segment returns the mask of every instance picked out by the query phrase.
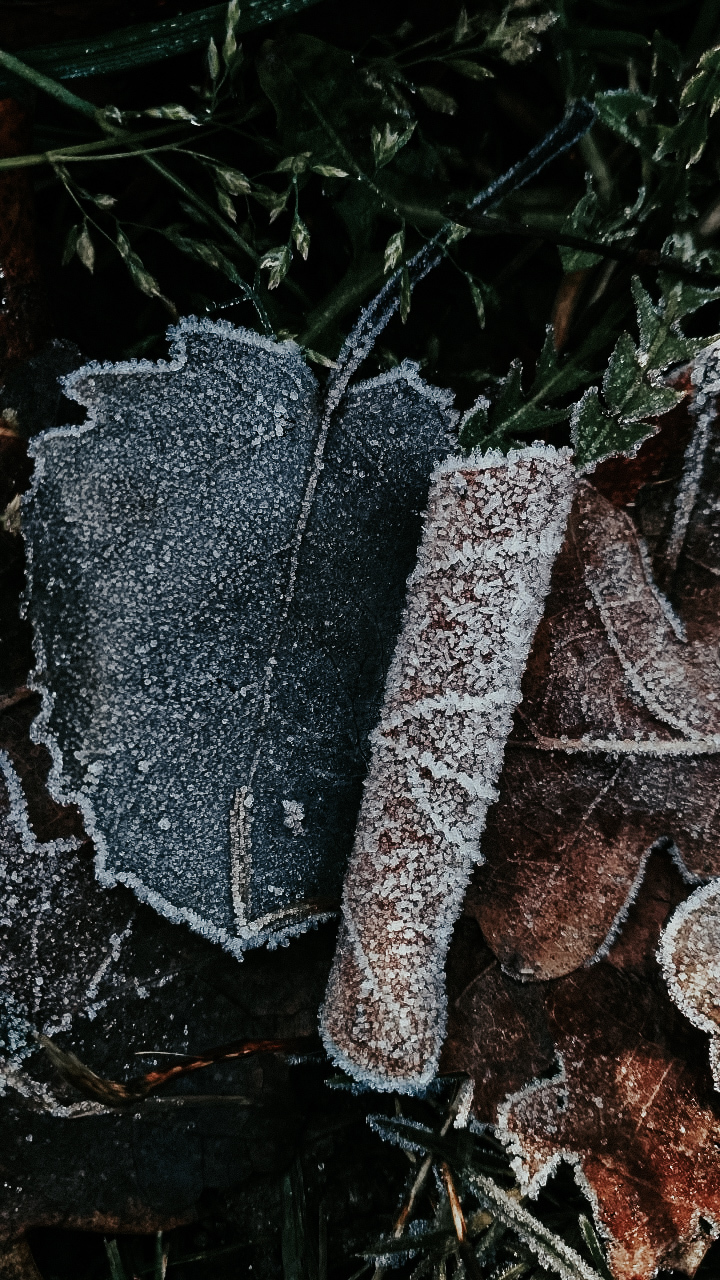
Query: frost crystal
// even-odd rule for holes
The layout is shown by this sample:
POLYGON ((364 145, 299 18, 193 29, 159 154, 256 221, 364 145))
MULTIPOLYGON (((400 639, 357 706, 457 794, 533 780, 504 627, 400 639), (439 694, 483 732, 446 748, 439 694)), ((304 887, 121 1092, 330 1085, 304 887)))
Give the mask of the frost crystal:
POLYGON ((367 733, 376 721, 433 466, 446 452, 455 417, 446 394, 425 386, 411 363, 348 391, 342 386, 323 415, 314 378, 293 343, 279 344, 231 326, 190 319, 177 328, 170 362, 87 366, 64 380, 66 393, 91 410, 86 424, 47 431, 34 443, 35 478, 22 512, 31 572, 30 600, 43 709, 33 731, 53 752, 52 791, 56 799, 79 804, 97 848, 97 874, 105 886, 120 881, 173 921, 182 921, 234 952, 297 932, 335 907, 360 795, 367 733))
POLYGON ((710 1035, 710 1061, 715 1088, 720 1090, 720 881, 716 878, 695 892, 677 908, 661 939, 658 956, 671 996, 679 1008, 693 1024, 710 1035))
POLYGON ((343 898, 343 923, 323 1014, 323 1034, 330 1053, 350 1074, 378 1088, 412 1091, 428 1082, 436 1070, 445 1022, 444 964, 446 951, 473 864, 480 859, 480 838, 502 765, 505 743, 521 693, 521 678, 549 585, 553 562, 562 542, 576 482, 570 452, 539 445, 508 454, 447 459, 435 473, 417 567, 411 576, 402 633, 392 662, 380 724, 372 738, 373 753, 343 898))
MULTIPOLYGON (((68 1028, 74 1015, 81 1009, 85 1012, 97 993, 97 983, 118 957, 121 940, 113 935, 109 945, 105 932, 106 922, 98 922, 90 895, 78 892, 85 874, 75 838, 38 842, 30 826, 20 782, 6 754, 0 751, 0 1086, 6 1082, 43 1105, 47 1103, 42 1086, 21 1070, 22 1061, 36 1048, 34 1037, 38 1028, 51 1035, 68 1028), (94 992, 87 975, 94 972, 96 980, 94 992)), ((93 1108, 92 1104, 80 1104, 80 1112, 93 1108)))

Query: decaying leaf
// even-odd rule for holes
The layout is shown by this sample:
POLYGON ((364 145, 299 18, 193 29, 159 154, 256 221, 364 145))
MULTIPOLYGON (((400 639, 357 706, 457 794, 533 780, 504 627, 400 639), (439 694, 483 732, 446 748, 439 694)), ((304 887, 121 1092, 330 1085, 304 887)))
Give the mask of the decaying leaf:
POLYGON ((289 1064, 271 1046, 292 1041, 307 1045, 316 1031, 316 1012, 329 965, 333 937, 313 931, 287 949, 252 951, 243 965, 200 936, 160 918, 124 888, 103 889, 94 876, 91 848, 68 836, 48 840, 46 831, 67 825, 68 815, 43 796, 42 777, 33 760, 22 758, 23 786, 31 800, 29 817, 17 775, 4 755, 0 780, 0 865, 3 906, 0 928, 0 1138, 4 1184, 0 1204, 0 1238, 39 1224, 123 1232, 164 1230, 197 1215, 197 1203, 205 1188, 237 1186, 288 1165, 300 1120, 289 1064), (41 1035, 51 1035, 66 1084, 41 1047, 41 1035), (77 1076, 65 1070, 74 1057, 89 1065, 77 1076), (210 1072, 196 1069, 210 1060, 216 1064, 210 1072), (246 1055, 253 1042, 262 1056, 246 1055), (199 1052, 209 1045, 225 1046, 208 1053, 199 1052), (44 838, 35 838, 33 827, 40 825, 44 838), (145 1096, 162 1084, 161 1096, 145 1096))
MULTIPOLYGON (((157 1044, 174 1031, 163 1011, 176 1003, 168 989, 189 959, 184 958, 177 930, 171 929, 176 950, 159 933, 155 942, 147 940, 154 913, 138 906, 126 891, 106 892, 94 878, 90 848, 71 835, 40 842, 33 832, 20 780, 5 752, 0 752, 0 881, 3 890, 0 923, 0 1077, 36 1104, 61 1116, 64 1105, 52 1096, 37 1069, 39 1040, 72 1034, 72 1040, 97 1064, 97 1047, 93 1042, 93 1025, 100 1014, 96 1032, 107 1041, 115 1029, 124 1036, 128 1025, 157 1044), (34 1064, 29 1075, 24 1065, 29 1058, 34 1064)), ((226 1045, 205 1061, 229 1060, 254 1052, 260 1039, 271 1052, 280 1038, 295 1040, 312 1032, 312 1017, 298 1023, 281 1021, 238 1044, 226 1045)), ((141 1096, 180 1073, 176 1069, 114 1089, 119 1101, 141 1096)), ((228 1040, 228 1027, 214 1012, 195 1036, 228 1040)), ((199 951, 190 963, 202 988, 203 959, 199 951)), ((57 1065, 61 1065, 65 1051, 57 1044, 57 1065)), ((212 949, 194 938, 189 946, 212 949)), ((187 1006, 198 1005, 197 995, 187 1006)), ((108 1089, 104 1101, 112 1100, 108 1089)))
POLYGON ((693 1024, 710 1034, 710 1060, 716 1089, 720 1089, 720 914, 718 904, 720 881, 714 880, 694 892, 675 913, 664 934, 661 945, 660 957, 670 992, 677 1005, 693 1024))
POLYGON ((106 886, 120 881, 173 920, 184 922, 234 952, 298 932, 336 907, 364 769, 365 739, 376 717, 399 620, 432 466, 446 451, 454 416, 445 393, 427 387, 410 364, 349 390, 334 416, 320 416, 316 380, 293 343, 279 344, 224 324, 185 320, 176 332, 170 363, 88 366, 66 379, 66 392, 91 409, 87 424, 48 431, 33 444, 37 472, 22 516, 32 564, 31 613, 36 635, 37 681, 45 705, 34 731, 54 753, 51 788, 58 799, 79 804, 96 845, 98 876, 106 886))
POLYGON ((606 961, 547 986, 543 999, 560 1069, 552 1078, 532 1084, 509 1099, 501 1111, 502 1123, 520 1157, 518 1169, 531 1194, 562 1159, 572 1160, 595 1205, 599 1227, 605 1236, 614 1276, 635 1280, 652 1276, 660 1266, 693 1273, 720 1228, 720 1111, 703 1049, 671 1005, 654 954, 658 933, 657 907, 664 903, 666 913, 687 889, 667 855, 658 854, 623 937, 606 961))
POLYGON ((645 1280, 663 1266, 693 1273, 720 1229, 720 1095, 714 1090, 705 1037, 686 1018, 711 1035, 711 1059, 717 1070, 717 964, 718 786, 720 671, 717 664, 720 558, 720 428, 716 408, 718 347, 701 354, 692 371, 693 401, 669 415, 633 459, 605 462, 580 484, 523 683, 523 695, 507 745, 498 803, 490 810, 483 840, 484 865, 477 867, 448 960, 449 1030, 440 1067, 447 1071, 468 1070, 476 1082, 475 1109, 479 1120, 501 1123, 517 1156, 517 1171, 532 1194, 565 1159, 590 1195, 617 1280, 645 1280))
POLYGON ((525 979, 557 977, 587 963, 611 943, 641 878, 648 850, 659 837, 667 837, 679 849, 690 882, 719 873, 717 809, 718 759, 720 752, 720 673, 716 661, 717 641, 706 623, 701 635, 685 624, 656 586, 647 552, 629 510, 616 508, 590 480, 580 484, 565 543, 555 566, 552 589, 525 676, 522 701, 507 748, 499 804, 491 811, 482 847, 486 862, 471 893, 472 908, 488 942, 509 974, 525 979))
POLYGON ((403 628, 390 669, 380 724, 372 738, 373 754, 343 896, 343 924, 323 1015, 323 1032, 329 1051, 350 1074, 379 1088, 415 1091, 434 1076, 445 1027, 444 960, 473 862, 480 858, 480 837, 502 765, 503 750, 520 693, 521 677, 549 584, 551 568, 561 542, 575 484, 570 452, 540 445, 509 453, 449 458, 435 473, 418 563, 410 579, 403 628))
POLYGON ((660 1266, 693 1272, 720 1229, 720 1174, 716 1157, 720 1143, 720 1111, 700 1034, 691 1030, 671 1002, 655 955, 661 928, 689 890, 667 849, 658 849, 649 857, 644 881, 617 944, 598 964, 550 982, 522 984, 502 974, 492 956, 472 934, 475 923, 466 916, 453 941, 449 961, 450 1027, 441 1065, 444 1071, 469 1070, 477 1082, 473 1107, 480 1120, 499 1123, 516 1155, 515 1167, 529 1194, 535 1194, 563 1160, 575 1166, 577 1180, 590 1197, 615 1275, 622 1280, 647 1280, 660 1266))

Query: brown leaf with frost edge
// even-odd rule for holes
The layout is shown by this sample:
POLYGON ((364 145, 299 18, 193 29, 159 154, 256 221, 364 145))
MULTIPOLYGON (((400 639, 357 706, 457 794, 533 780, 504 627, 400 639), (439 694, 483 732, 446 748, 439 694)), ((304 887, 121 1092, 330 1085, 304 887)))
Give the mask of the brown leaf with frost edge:
POLYGON ((500 1122, 517 1157, 517 1172, 532 1195, 565 1159, 590 1196, 617 1280, 645 1280, 662 1267, 694 1273, 720 1226, 720 1097, 714 1087, 705 1032, 710 1032, 712 1066, 718 1079, 719 983, 715 972, 719 927, 718 782, 720 669, 716 660, 720 635, 720 441, 715 398, 720 390, 718 348, 711 348, 696 361, 691 421, 683 408, 671 414, 633 462, 603 466, 580 488, 523 683, 523 697, 507 747, 498 803, 491 809, 483 842, 486 863, 475 874, 448 960, 449 1028, 441 1070, 467 1070, 476 1082, 474 1109, 480 1121, 500 1122))
POLYGON ((548 985, 540 994, 556 1047, 560 1069, 552 1078, 535 1082, 509 1098, 500 1111, 500 1123, 519 1158, 517 1166, 524 1188, 533 1194, 563 1158, 576 1165, 578 1181, 587 1189, 608 1248, 613 1274, 625 1280, 644 1280, 662 1266, 693 1274, 720 1228, 720 1112, 701 1037, 690 1030, 671 1002, 654 955, 659 901, 670 910, 685 887, 667 855, 655 854, 626 932, 605 961, 548 985))
MULTIPOLYGON (((578 489, 564 545, 554 567, 551 591, 524 677, 523 697, 506 750, 499 802, 489 814, 483 842, 484 865, 476 874, 466 905, 507 973, 522 980, 556 978, 594 960, 609 946, 640 883, 649 848, 662 836, 678 847, 691 884, 720 873, 718 806, 718 758, 720 754, 720 672, 717 661, 720 621, 710 626, 705 606, 700 627, 693 624, 698 602, 706 606, 706 587, 678 613, 657 587, 648 550, 632 517, 632 508, 618 509, 587 480, 578 489)), ((707 518, 688 526, 684 559, 690 562, 695 541, 708 542, 707 518)), ((714 493, 718 429, 704 449, 707 488, 714 493)), ((694 462, 693 445, 707 425, 701 420, 687 451, 694 462)), ((713 573, 704 560, 706 579, 713 573)))
POLYGON ((389 671, 380 723, 372 738, 373 751, 343 893, 343 920, 320 1027, 329 1054, 352 1076, 377 1088, 413 1092, 433 1079, 445 1031, 444 967, 447 948, 473 862, 480 856, 480 837, 502 765, 503 749, 520 695, 521 677, 550 582, 551 569, 562 539, 576 481, 569 452, 539 445, 508 453, 448 458, 434 472, 416 568, 410 578, 402 630, 389 671))
POLYGON ((676 911, 661 940, 659 956, 670 993, 678 1007, 695 1026, 710 1035, 709 1055, 716 1089, 720 1089, 720 947, 720 881, 714 880, 698 890, 676 911))
MULTIPOLYGON (((441 1065, 444 1071, 468 1070, 476 1079, 474 1110, 480 1121, 497 1122, 515 1156, 515 1167, 524 1190, 533 1197, 564 1160, 574 1166, 576 1179, 588 1195, 617 1280, 648 1280, 658 1268, 675 1268, 692 1275, 720 1229, 720 1103, 708 1066, 705 1037, 690 1027, 671 1001, 655 952, 661 928, 689 890, 668 849, 657 849, 649 856, 643 883, 619 940, 601 962, 550 982, 522 984, 486 967, 487 951, 478 953, 479 974, 473 979, 465 956, 464 989, 451 1000, 450 1030, 441 1065), (517 1085, 525 1061, 525 1081, 517 1085), (496 994, 504 983, 504 1001, 496 994)), ((451 996, 457 978, 459 930, 453 943, 449 973, 451 996)), ((466 917, 463 929, 475 927, 466 917)))

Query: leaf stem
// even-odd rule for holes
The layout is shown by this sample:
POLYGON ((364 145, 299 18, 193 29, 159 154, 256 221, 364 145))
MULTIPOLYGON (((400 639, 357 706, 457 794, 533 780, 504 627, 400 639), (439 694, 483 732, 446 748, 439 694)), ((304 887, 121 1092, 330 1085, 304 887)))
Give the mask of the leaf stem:
POLYGON ((717 288, 720 283, 720 275, 691 267, 654 249, 632 246, 626 243, 602 243, 569 233, 542 230, 538 227, 503 219, 493 215, 479 214, 468 211, 458 215, 458 225, 468 226, 473 232, 484 231, 490 234, 508 234, 534 238, 556 245, 587 251, 640 269, 652 267, 712 288, 717 288))
MULTIPOLYGON (((119 158, 114 155, 110 156, 102 154, 98 156, 92 153, 102 152, 108 144, 106 138, 95 141, 18 156, 4 157, 0 159, 0 171, 71 161, 76 162, 87 154, 89 158, 101 160, 119 158)), ((175 123, 164 127, 127 135, 123 142, 130 144, 136 141, 153 141, 155 138, 187 128, 186 124, 175 123)), ((121 154, 121 156, 134 154, 130 152, 121 154)), ((179 145, 176 143, 167 145, 179 145)))
POLYGON ((101 113, 95 105, 75 94, 59 82, 39 71, 30 67, 12 54, 0 49, 0 65, 15 75, 26 80, 36 88, 48 94, 69 108, 79 112, 101 124, 101 113))

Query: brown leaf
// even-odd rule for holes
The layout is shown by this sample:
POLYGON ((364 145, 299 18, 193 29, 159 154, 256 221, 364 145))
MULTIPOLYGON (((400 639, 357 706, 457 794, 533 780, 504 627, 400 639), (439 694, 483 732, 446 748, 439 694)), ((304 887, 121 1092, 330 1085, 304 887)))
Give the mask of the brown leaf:
POLYGON ((535 1082, 509 1099, 501 1122, 522 1162, 522 1176, 532 1194, 562 1158, 578 1164, 578 1174, 594 1200, 600 1227, 606 1239, 613 1273, 624 1280, 643 1280, 663 1266, 693 1273, 717 1233, 720 1220, 720 1108, 699 1034, 691 1031, 671 1003, 654 954, 660 922, 687 890, 667 855, 655 854, 620 945, 601 963, 535 990, 544 1004, 561 1066, 554 1078, 535 1082))
POLYGON ((588 268, 568 272, 563 275, 555 297, 552 314, 553 338, 555 350, 559 353, 566 347, 569 338, 574 315, 590 271, 588 268))
POLYGON ((720 951, 720 882, 716 880, 695 892, 674 915, 662 940, 660 959, 672 998, 693 1024, 710 1035, 710 1061, 716 1089, 720 1089, 720 970, 718 966, 720 951))
POLYGON ((449 1000, 449 1030, 441 1061, 441 1072, 466 1072, 474 1081, 473 1109, 481 1119, 491 1123, 495 1121, 498 1108, 508 1094, 521 1088, 534 1076, 551 1074, 555 1064, 555 1049, 542 1002, 538 1000, 536 987, 518 983, 504 974, 496 958, 485 943, 476 921, 464 914, 456 925, 447 962, 447 984, 449 1000))
MULTIPOLYGON (((612 939, 636 886, 648 850, 660 836, 677 845, 691 878, 720 874, 717 803, 720 714, 720 673, 716 659, 720 614, 707 608, 704 585, 685 592, 684 625, 656 588, 647 554, 629 510, 618 509, 587 481, 579 488, 564 546, 555 565, 551 592, 524 678, 523 698, 507 748, 499 802, 490 813, 482 847, 487 862, 476 874, 467 904, 506 971, 521 979, 558 977, 587 962, 612 939), (704 608, 702 626, 691 616, 704 608)), ((709 558, 720 551, 709 522, 719 523, 708 497, 703 547, 705 579, 711 578, 714 604, 717 590, 709 558)))
POLYGON ((391 665, 343 895, 343 923, 320 1026, 326 1046, 345 1071, 373 1087, 411 1091, 428 1083, 435 1073, 445 1022, 444 964, 450 933, 456 920, 503 759, 503 749, 519 698, 521 677, 550 581, 550 573, 564 530, 577 477, 567 452, 536 445, 504 456, 488 452, 481 461, 452 456, 436 471, 430 493, 424 534, 410 586, 402 631, 391 665))
POLYGON ((713 356, 695 368, 694 426, 684 409, 671 414, 634 459, 605 463, 580 486, 527 669, 501 776, 499 801, 490 811, 482 847, 487 861, 475 874, 448 960, 449 1030, 441 1064, 444 1071, 465 1070, 474 1077, 476 1116, 505 1126, 527 1186, 535 1191, 563 1159, 578 1165, 578 1179, 590 1193, 617 1280, 643 1280, 662 1267, 694 1272, 720 1227, 720 1096, 714 1091, 704 1032, 711 1034, 711 1060, 719 1077, 716 955, 719 946, 718 759, 720 752, 720 512, 720 430, 707 377, 713 356), (662 968, 655 957, 663 927, 662 968))

